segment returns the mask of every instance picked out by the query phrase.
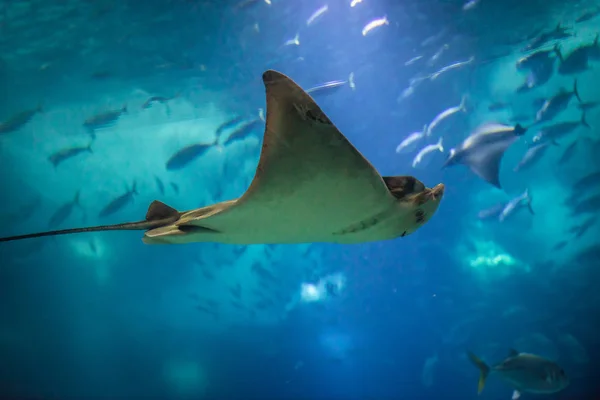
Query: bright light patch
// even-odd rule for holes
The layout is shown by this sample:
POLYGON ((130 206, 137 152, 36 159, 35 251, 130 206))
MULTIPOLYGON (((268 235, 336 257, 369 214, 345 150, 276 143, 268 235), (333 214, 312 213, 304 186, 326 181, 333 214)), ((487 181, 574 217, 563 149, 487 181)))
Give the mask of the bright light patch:
POLYGON ((321 294, 317 287, 313 284, 309 284, 303 283, 301 289, 301 298, 303 302, 312 302, 319 301, 321 297, 321 294))
POLYGON ((513 257, 507 254, 498 254, 496 255, 492 254, 487 256, 480 255, 470 261, 470 266, 474 268, 486 267, 491 268, 501 266, 511 266, 515 265, 515 261, 513 257))
POLYGON ((300 297, 302 302, 313 302, 326 300, 329 297, 340 295, 345 287, 346 283, 346 277, 341 273, 328 275, 319 280, 318 284, 306 283, 302 283, 300 297))
POLYGON ((497 242, 490 240, 475 240, 471 246, 465 246, 461 248, 462 257, 466 262, 469 267, 483 274, 498 277, 509 276, 517 270, 529 272, 530 268, 528 265, 517 259, 503 249, 497 242))

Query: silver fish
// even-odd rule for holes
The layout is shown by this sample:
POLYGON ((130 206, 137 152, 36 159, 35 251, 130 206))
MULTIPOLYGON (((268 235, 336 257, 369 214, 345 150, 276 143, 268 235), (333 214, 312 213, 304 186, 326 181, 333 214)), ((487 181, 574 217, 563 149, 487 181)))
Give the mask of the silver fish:
POLYGON ((445 168, 453 165, 462 164, 467 166, 478 176, 489 183, 501 189, 499 178, 500 164, 505 151, 521 136, 527 131, 519 124, 511 126, 495 123, 487 123, 479 127, 455 149, 451 150, 448 159, 443 167, 445 168))
POLYGON ((558 392, 566 388, 570 382, 565 372, 557 363, 533 354, 523 353, 519 353, 515 350, 511 350, 509 356, 497 365, 490 367, 474 354, 469 352, 468 355, 470 360, 480 371, 480 376, 478 386, 478 391, 480 394, 485 385, 486 380, 490 373, 494 373, 498 375, 515 390, 511 399, 515 400, 519 398, 521 393, 549 394, 558 392))
POLYGON ((428 145, 421 149, 418 154, 414 158, 412 163, 412 167, 415 168, 421 163, 426 155, 435 151, 444 152, 443 144, 442 139, 444 139, 440 137, 437 143, 428 145))
POLYGON ((562 122, 550 125, 543 128, 533 137, 533 143, 555 141, 571 133, 576 129, 581 126, 591 129, 591 127, 586 120, 585 113, 582 113, 582 118, 578 121, 570 121, 562 122))
POLYGON ((397 146, 396 151, 398 154, 414 150, 417 143, 424 137, 424 132, 427 126, 424 126, 422 131, 414 132, 410 134, 397 146))
POLYGON ((460 104, 457 106, 449 108, 443 111, 435 117, 427 127, 425 134, 427 136, 431 136, 433 129, 438 126, 441 122, 456 113, 461 112, 466 112, 466 106, 465 108, 467 96, 465 94, 461 100, 460 104))
POLYGON ((472 55, 468 60, 464 61, 457 62, 446 66, 435 72, 430 75, 430 80, 434 80, 444 73, 452 70, 461 68, 468 65, 472 63, 475 59, 472 55))
POLYGON ((526 207, 533 216, 535 214, 532 207, 531 203, 531 199, 528 188, 522 194, 510 200, 505 206, 501 212, 499 216, 499 221, 503 222, 517 211, 523 207, 526 207))
POLYGON ((498 219, 504 209, 505 208, 507 203, 501 203, 493 206, 487 209, 482 210, 478 212, 478 218, 481 220, 498 219))
POLYGON ((539 123, 551 120, 558 115, 558 114, 566 109, 572 97, 575 96, 581 103, 581 99, 578 92, 577 84, 577 80, 574 80, 573 92, 569 92, 562 88, 557 94, 546 100, 536 114, 536 123, 539 123))
POLYGON ((553 56, 555 53, 553 49, 546 50, 540 50, 532 53, 520 58, 516 63, 517 69, 522 70, 528 69, 531 70, 535 70, 540 67, 544 67, 548 64, 553 65, 555 59, 553 56))
POLYGON ((324 5, 318 9, 307 19, 306 23, 307 27, 313 24, 325 14, 328 10, 328 5, 324 5))
POLYGON ((529 168, 534 165, 540 160, 551 145, 557 145, 557 143, 553 141, 547 141, 545 142, 535 143, 531 146, 528 149, 522 158, 519 162, 515 167, 513 171, 518 172, 523 170, 529 168))
POLYGON ((343 81, 341 80, 337 80, 326 82, 310 88, 306 90, 306 93, 311 94, 311 96, 315 97, 322 94, 329 94, 347 84, 349 85, 351 89, 355 89, 354 79, 354 75, 352 72, 349 76, 348 80, 343 81))

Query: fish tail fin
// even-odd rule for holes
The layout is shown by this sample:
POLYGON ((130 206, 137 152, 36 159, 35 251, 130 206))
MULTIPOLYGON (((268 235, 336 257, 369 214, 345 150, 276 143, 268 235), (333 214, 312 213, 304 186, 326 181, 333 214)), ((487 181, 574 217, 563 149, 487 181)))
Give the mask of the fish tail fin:
POLYGON ((585 111, 582 112, 581 123, 582 125, 589 129, 591 129, 591 127, 587 121, 586 119, 586 115, 585 111))
POLYGON ((134 180, 133 184, 131 188, 131 193, 136 194, 136 195, 140 193, 137 190, 137 181, 134 180))
POLYGON ((532 198, 530 194, 529 188, 528 187, 525 191, 525 198, 527 207, 529 211, 532 215, 535 215, 535 213, 532 206, 532 198))
POLYGON ((128 112, 128 108, 127 104, 124 104, 121 109, 121 112, 126 113, 128 112))
POLYGON ((580 103, 582 102, 581 98, 578 91, 577 79, 575 79, 574 82, 573 89, 573 93, 580 103))
POLYGON ((354 72, 350 72, 348 79, 349 85, 349 87, 353 90, 355 90, 356 87, 354 79, 354 72))
POLYGON ((560 49, 560 45, 557 43, 556 43, 553 48, 553 50, 557 56, 560 61, 562 62, 564 61, 561 50, 560 49))
POLYGON ((480 373, 478 384, 478 395, 483 391, 488 375, 489 376, 490 371, 490 367, 473 353, 468 351, 468 356, 471 362, 479 369, 480 373))
POLYGON ((469 95, 465 94, 461 97, 461 101, 459 107, 461 111, 466 112, 467 112, 466 101, 467 103, 468 96, 469 95))
POLYGON ((592 45, 594 46, 598 46, 600 37, 600 33, 597 33, 595 37, 594 41, 592 45))

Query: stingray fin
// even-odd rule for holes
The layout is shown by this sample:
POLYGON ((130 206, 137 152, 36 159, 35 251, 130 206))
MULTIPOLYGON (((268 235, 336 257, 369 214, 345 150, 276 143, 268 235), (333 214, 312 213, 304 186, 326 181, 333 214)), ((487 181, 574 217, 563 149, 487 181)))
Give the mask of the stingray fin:
POLYGON ((277 239, 290 243, 323 237, 393 206, 396 200, 377 171, 353 146, 336 127, 307 93, 289 78, 278 72, 270 70, 262 74, 266 92, 266 124, 261 154, 255 175, 246 193, 229 207, 215 210, 204 208, 183 214, 177 226, 194 225, 236 236, 240 242, 266 242, 277 239))
POLYGON ((477 175, 484 180, 500 189, 502 188, 500 183, 499 176, 500 167, 503 155, 513 141, 506 141, 491 145, 467 156, 463 162, 466 165, 477 175))
POLYGON ((146 217, 147 221, 159 220, 176 216, 179 217, 179 212, 173 208, 155 199, 150 205, 147 212, 146 217))

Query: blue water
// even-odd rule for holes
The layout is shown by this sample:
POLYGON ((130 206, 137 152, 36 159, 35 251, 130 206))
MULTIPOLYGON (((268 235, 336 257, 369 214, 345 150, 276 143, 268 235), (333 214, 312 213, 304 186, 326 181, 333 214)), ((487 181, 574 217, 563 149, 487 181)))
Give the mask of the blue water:
MULTIPOLYGON (((355 245, 317 244, 240 246, 206 243, 171 246, 144 246, 141 232, 98 232, 0 243, 0 398, 326 399, 509 399, 513 389, 492 375, 480 397, 477 393, 478 372, 465 355, 470 350, 492 364, 504 359, 511 348, 556 360, 570 377, 570 386, 547 399, 597 399, 598 387, 599 261, 597 206, 573 215, 574 202, 593 193, 594 182, 586 185, 585 193, 573 192, 573 183, 598 169, 600 107, 585 112, 590 129, 582 127, 558 140, 533 167, 513 172, 539 128, 531 125, 540 102, 577 81, 584 102, 598 101, 599 60, 590 58, 589 70, 567 77, 554 72, 550 81, 522 95, 515 92, 527 75, 514 67, 530 40, 561 23, 575 35, 559 40, 563 53, 592 42, 600 29, 600 16, 576 24, 575 19, 596 6, 591 2, 481 0, 470 9, 462 0, 362 1, 351 7, 350 0, 275 0, 244 5, 235 1, 0 1, 0 120, 6 125, 20 111, 43 108, 19 128, 0 134, 0 236, 142 220, 150 203, 157 199, 181 211, 239 197, 251 182, 259 158, 263 126, 230 145, 212 148, 181 169, 166 170, 166 161, 185 145, 213 142, 217 126, 239 114, 254 119, 266 108, 262 73, 269 68, 280 71, 306 89, 337 79, 345 84, 314 98, 347 139, 384 175, 413 175, 429 187, 444 182, 446 189, 441 205, 430 221, 406 238, 355 245), (514 125, 514 117, 525 113, 528 132, 507 150, 500 169, 500 190, 461 165, 442 169, 448 153, 484 121, 514 125), (478 219, 478 213, 523 193, 530 189, 534 216, 522 209, 505 221, 478 219), (467 95, 467 109, 449 117, 411 151, 396 153, 400 141, 458 103, 467 95), (127 105, 127 111, 112 124, 97 130, 95 140, 83 124, 89 117, 127 105), (135 181, 137 192, 124 207, 105 219, 97 215, 110 201, 130 190, 135 181), (80 191, 80 203, 58 227, 49 227, 50 217, 80 191), (56 151, 91 144, 92 148, 53 167, 47 158, 56 151), (422 147, 442 137, 444 148, 413 169, 413 158, 422 147), (429 79, 429 74, 471 57, 473 61, 429 79), (385 17, 388 22, 363 36, 362 30, 370 21, 385 17), (590 220, 590 228, 578 238, 568 230, 590 220), (575 155, 565 163, 557 162, 575 140, 575 155), (494 102, 510 103, 503 111, 491 112, 487 107, 494 102), (142 108, 151 96, 175 98, 142 108), (326 4, 328 10, 308 25, 309 16, 326 4)), ((551 122, 579 120, 582 115, 574 100, 551 122)))

